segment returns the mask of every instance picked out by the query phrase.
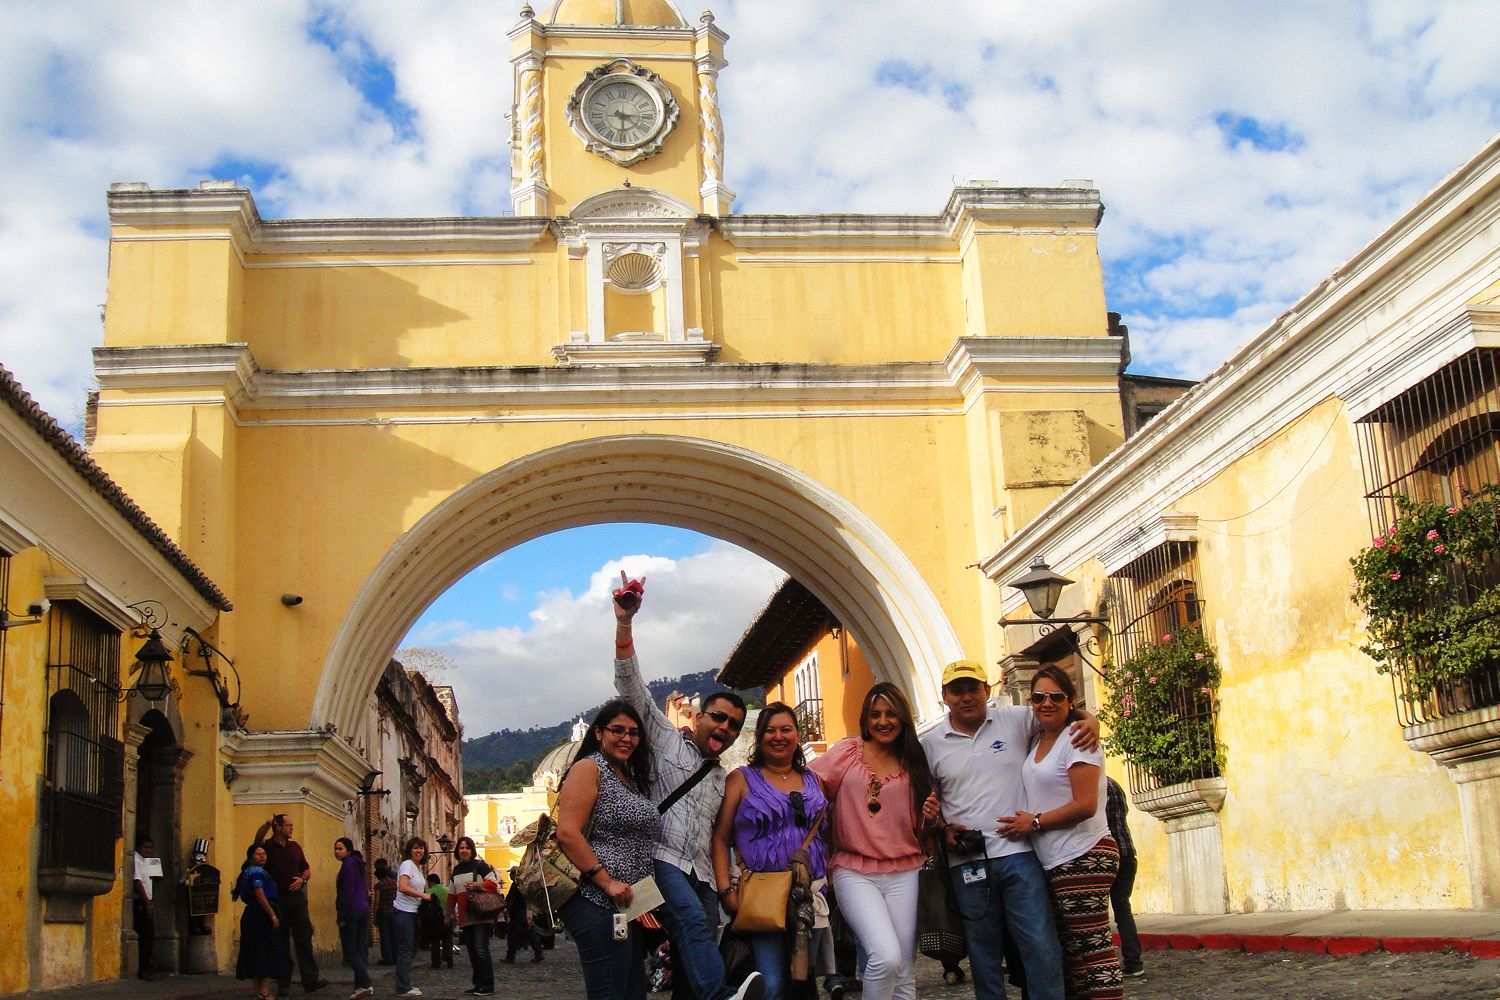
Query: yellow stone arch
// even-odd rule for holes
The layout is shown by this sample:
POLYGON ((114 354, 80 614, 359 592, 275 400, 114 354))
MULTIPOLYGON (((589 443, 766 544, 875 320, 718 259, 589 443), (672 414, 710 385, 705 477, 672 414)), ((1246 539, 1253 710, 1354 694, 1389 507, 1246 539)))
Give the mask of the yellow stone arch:
POLYGON ((850 502, 795 468, 740 447, 688 437, 638 434, 596 438, 552 448, 508 464, 472 482, 433 509, 398 539, 358 593, 335 637, 321 676, 310 723, 352 732, 368 709, 369 694, 391 652, 424 609, 461 576, 501 551, 544 534, 592 523, 649 521, 691 529, 734 543, 769 560, 801 581, 858 634, 879 676, 903 684, 924 718, 939 709, 936 696, 942 664, 962 655, 960 642, 938 600, 909 559, 880 528, 850 502))

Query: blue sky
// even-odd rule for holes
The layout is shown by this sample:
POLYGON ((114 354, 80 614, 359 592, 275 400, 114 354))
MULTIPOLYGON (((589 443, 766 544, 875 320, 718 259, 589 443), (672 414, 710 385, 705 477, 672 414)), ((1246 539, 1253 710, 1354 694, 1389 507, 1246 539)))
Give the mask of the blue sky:
POLYGON ((578 593, 588 590, 591 578, 605 562, 640 553, 679 559, 703 554, 713 546, 714 539, 695 532, 661 525, 627 523, 593 525, 550 534, 516 546, 482 564, 428 607, 401 646, 430 646, 474 629, 526 628, 540 595, 561 590, 578 593))
MULTIPOLYGON (((1108 303, 1132 330, 1133 371, 1200 378, 1360 248, 1500 129, 1493 0, 1265 0, 1252 4, 1082 0, 1067 4, 960 0, 918 8, 896 0, 722 0, 711 5, 731 40, 721 81, 728 181, 743 212, 939 212, 955 183, 976 178, 1014 187, 1092 178, 1107 205, 1099 236, 1108 303)), ((104 197, 110 182, 141 180, 162 189, 229 177, 250 186, 263 215, 274 218, 493 215, 508 213, 508 38, 520 5, 481 0, 269 0, 251 5, 192 0, 13 0, 0 6, 0 326, 0 361, 66 426, 79 429, 100 329, 108 255, 104 197)), ((503 554, 429 609, 419 627, 479 678, 496 661, 529 671, 586 658, 607 627, 608 568, 651 567, 663 580, 651 671, 659 675, 708 666, 743 624, 780 575, 732 546, 650 526, 594 528, 503 554)), ((508 701, 465 679, 475 726, 554 720, 572 694, 565 685, 535 685, 508 701)))

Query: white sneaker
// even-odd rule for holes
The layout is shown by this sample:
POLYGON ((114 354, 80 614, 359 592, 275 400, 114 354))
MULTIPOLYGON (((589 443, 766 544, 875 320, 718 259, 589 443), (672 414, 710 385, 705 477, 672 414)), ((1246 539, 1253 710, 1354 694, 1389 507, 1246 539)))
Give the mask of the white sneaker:
POLYGON ((350 1000, 363 1000, 367 998, 373 997, 375 992, 373 986, 366 986, 368 987, 358 988, 350 995, 350 1000))
POLYGON ((765 984, 763 978, 759 972, 751 972, 734 995, 734 1000, 763 1000, 765 993, 765 984))
POLYGON ((413 987, 404 992, 396 994, 399 997, 420 997, 424 995, 421 990, 413 986, 413 987))

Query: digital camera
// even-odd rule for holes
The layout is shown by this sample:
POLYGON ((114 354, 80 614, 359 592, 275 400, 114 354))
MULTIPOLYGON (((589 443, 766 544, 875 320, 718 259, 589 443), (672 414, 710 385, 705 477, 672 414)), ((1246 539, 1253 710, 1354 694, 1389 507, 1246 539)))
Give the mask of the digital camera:
POLYGON ((985 850, 984 837, 982 831, 968 829, 954 831, 954 845, 957 852, 968 854, 983 854, 985 850))

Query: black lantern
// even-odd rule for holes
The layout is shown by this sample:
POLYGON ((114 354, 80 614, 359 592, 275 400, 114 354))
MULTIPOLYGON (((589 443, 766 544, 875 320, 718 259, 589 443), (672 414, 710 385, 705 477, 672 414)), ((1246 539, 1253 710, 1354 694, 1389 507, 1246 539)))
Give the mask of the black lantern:
POLYGON ((445 854, 450 853, 454 843, 451 837, 446 834, 440 834, 436 839, 441 852, 445 854))
POLYGON ((136 655, 136 666, 132 672, 138 675, 138 680, 130 692, 152 702, 164 699, 172 687, 167 666, 172 661, 172 654, 161 638, 159 631, 153 628, 136 655))
POLYGON ((1050 619, 1057 608, 1062 590, 1073 581, 1052 571, 1044 557, 1038 556, 1027 573, 1009 583, 1010 587, 1020 590, 1037 619, 1050 619))

